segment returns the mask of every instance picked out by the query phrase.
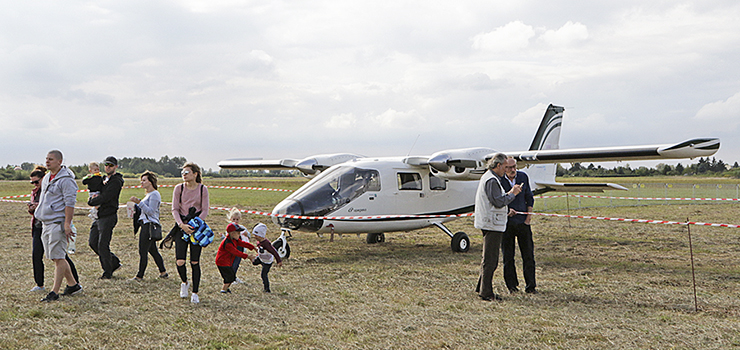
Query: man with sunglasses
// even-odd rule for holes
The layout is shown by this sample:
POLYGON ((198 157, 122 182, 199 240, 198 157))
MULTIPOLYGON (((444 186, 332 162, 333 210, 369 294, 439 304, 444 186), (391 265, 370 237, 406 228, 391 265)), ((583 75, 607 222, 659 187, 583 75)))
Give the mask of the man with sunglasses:
POLYGON ((88 205, 93 206, 99 206, 98 213, 98 218, 94 220, 91 226, 89 238, 89 246, 99 257, 103 273, 100 279, 104 280, 111 279, 114 272, 121 267, 120 259, 110 251, 110 244, 114 227, 116 226, 118 219, 117 212, 119 205, 119 196, 124 183, 123 176, 117 172, 118 162, 114 156, 108 156, 104 162, 106 175, 103 181, 103 187, 99 195, 91 197, 88 201, 88 205))

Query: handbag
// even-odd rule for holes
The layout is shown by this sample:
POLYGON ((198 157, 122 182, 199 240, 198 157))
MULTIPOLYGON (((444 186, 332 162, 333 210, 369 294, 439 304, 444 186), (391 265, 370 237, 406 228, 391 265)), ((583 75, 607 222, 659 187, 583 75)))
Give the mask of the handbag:
POLYGON ((162 228, 160 224, 154 222, 150 222, 150 229, 149 231, 151 240, 156 241, 162 240, 163 236, 162 235, 162 228))
MULTIPOLYGON (((156 222, 151 222, 150 220, 149 225, 149 230, 150 240, 157 241, 162 240, 163 236, 162 235, 162 228, 160 223, 156 222)), ((148 216, 142 211, 147 218, 148 220, 148 216)))

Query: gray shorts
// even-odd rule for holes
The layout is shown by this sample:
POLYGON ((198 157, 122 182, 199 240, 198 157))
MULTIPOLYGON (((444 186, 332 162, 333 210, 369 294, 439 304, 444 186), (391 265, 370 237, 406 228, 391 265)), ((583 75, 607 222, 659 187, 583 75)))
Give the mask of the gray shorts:
POLYGON ((45 254, 48 259, 65 259, 67 254, 67 238, 64 232, 64 225, 63 221, 58 223, 44 223, 41 238, 43 245, 45 254))

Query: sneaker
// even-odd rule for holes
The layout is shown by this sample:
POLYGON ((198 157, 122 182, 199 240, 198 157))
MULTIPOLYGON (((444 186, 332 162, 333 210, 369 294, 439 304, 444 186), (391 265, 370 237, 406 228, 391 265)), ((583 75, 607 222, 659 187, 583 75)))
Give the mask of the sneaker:
POLYGON ((230 294, 231 293, 230 289, 226 289, 228 290, 220 290, 220 293, 226 294, 230 294))
POLYGON ((197 293, 192 293, 191 298, 191 303, 197 304, 198 302, 199 304, 199 298, 197 293))
POLYGON ((189 284, 187 283, 181 283, 180 297, 183 298, 187 298, 188 294, 188 290, 189 284))
POLYGON ((45 287, 41 286, 34 286, 33 288, 28 291, 31 292, 40 292, 45 291, 45 287))
POLYGON ((64 292, 60 295, 65 296, 70 295, 74 295, 79 293, 82 292, 82 288, 80 284, 78 282, 76 285, 72 286, 66 286, 64 292))
POLYGON ((59 295, 56 293, 52 291, 45 297, 42 300, 41 298, 41 302, 48 302, 55 301, 59 299, 59 295))
POLYGON ((244 282, 237 277, 232 284, 237 284, 242 283, 244 282))
POLYGON ((165 279, 169 278, 169 277, 168 273, 165 272, 164 274, 160 274, 159 277, 160 278, 165 279))
POLYGON ((108 280, 112 279, 112 276, 106 275, 105 273, 98 278, 101 280, 108 280))
POLYGON ((269 289, 264 289, 264 292, 267 293, 271 293, 271 290, 269 289))
POLYGON ((144 279, 137 276, 136 276, 130 279, 131 281, 142 282, 143 280, 144 279))
POLYGON ((484 301, 502 301, 502 299, 500 295, 494 293, 493 295, 484 297, 482 295, 481 298, 484 301))

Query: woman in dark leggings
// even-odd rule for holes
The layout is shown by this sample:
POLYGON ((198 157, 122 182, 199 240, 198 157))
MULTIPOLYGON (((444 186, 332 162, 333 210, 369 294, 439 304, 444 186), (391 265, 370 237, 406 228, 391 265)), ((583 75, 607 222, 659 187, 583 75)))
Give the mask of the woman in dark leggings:
POLYGON ((188 217, 191 212, 202 219, 207 218, 209 207, 209 201, 208 190, 202 183, 200 166, 189 162, 184 165, 181 174, 184 182, 175 186, 173 193, 172 208, 172 214, 181 232, 174 237, 176 252, 176 261, 178 273, 182 281, 180 293, 181 298, 187 298, 189 285, 187 275, 186 261, 188 248, 190 249, 190 263, 192 270, 192 288, 191 303, 199 303, 198 295, 201 273, 201 269, 199 263, 202 247, 182 238, 183 234, 192 235, 195 229, 188 224, 188 217))
MULTIPOLYGON (((42 228, 42 223, 33 217, 36 208, 39 202, 41 187, 41 181, 46 173, 47 169, 42 166, 37 166, 30 174, 30 182, 34 187, 31 196, 31 200, 28 204, 28 211, 32 218, 32 237, 33 241, 32 250, 32 257, 34 278, 36 285, 29 292, 40 292, 45 291, 44 282, 44 248, 41 240, 42 228)), ((70 267, 75 279, 79 284, 79 277, 75 265, 67 254, 65 257, 70 267)))
POLYGON ((161 196, 157 189, 157 175, 148 171, 141 175, 140 180, 141 186, 145 189, 146 193, 145 197, 141 200, 134 196, 130 197, 130 201, 135 202, 141 213, 139 219, 141 223, 141 230, 139 238, 139 253, 140 257, 138 274, 132 279, 141 282, 148 264, 148 253, 152 256, 160 272, 159 277, 164 278, 168 277, 162 256, 161 256, 157 247, 156 241, 151 240, 150 231, 154 223, 159 224, 159 209, 161 202, 161 196))

